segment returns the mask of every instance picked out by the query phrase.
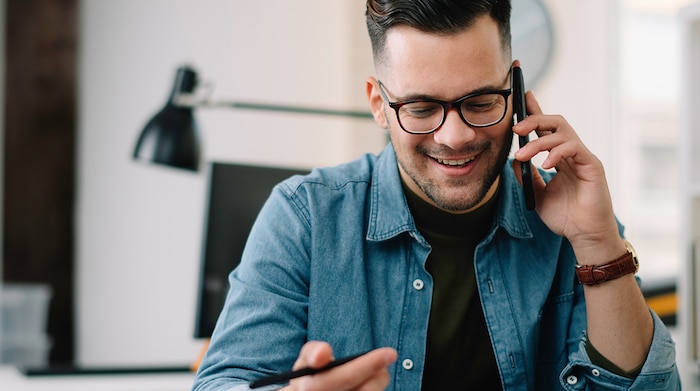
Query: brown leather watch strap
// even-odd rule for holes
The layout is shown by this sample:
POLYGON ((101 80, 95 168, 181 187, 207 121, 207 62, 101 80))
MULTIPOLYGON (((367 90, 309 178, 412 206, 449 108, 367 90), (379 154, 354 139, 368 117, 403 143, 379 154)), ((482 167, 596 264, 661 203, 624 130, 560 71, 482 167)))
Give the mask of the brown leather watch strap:
POLYGON ((628 250, 624 255, 604 265, 576 265, 576 274, 581 284, 588 285, 595 285, 607 281, 615 279, 627 274, 636 273, 638 269, 638 261, 633 251, 628 250))

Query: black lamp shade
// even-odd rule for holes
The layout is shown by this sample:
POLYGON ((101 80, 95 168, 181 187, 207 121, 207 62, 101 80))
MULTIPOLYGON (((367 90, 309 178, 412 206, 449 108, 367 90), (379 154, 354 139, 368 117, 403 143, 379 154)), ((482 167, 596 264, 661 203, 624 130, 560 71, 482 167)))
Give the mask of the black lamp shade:
POLYGON ((192 93, 196 84, 196 74, 190 67, 180 67, 177 71, 174 87, 166 105, 152 118, 147 123, 140 135, 133 154, 133 159, 151 162, 194 171, 198 171, 200 156, 200 144, 199 133, 195 122, 192 107, 177 106, 174 101, 179 93, 192 93))

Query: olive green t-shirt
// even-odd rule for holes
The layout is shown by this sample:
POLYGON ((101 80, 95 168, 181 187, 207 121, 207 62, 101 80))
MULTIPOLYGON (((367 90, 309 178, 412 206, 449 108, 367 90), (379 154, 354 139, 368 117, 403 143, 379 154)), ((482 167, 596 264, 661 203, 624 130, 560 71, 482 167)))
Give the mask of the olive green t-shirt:
POLYGON ((496 205, 494 196, 487 204, 472 212, 464 214, 454 214, 443 211, 424 201, 404 186, 409 207, 414 217, 418 229, 431 246, 432 250, 425 265, 433 280, 433 295, 428 329, 426 358, 423 379, 422 390, 461 390, 472 389, 501 390, 501 383, 497 366, 479 298, 474 269, 474 253, 476 245, 482 240, 491 226, 496 205))

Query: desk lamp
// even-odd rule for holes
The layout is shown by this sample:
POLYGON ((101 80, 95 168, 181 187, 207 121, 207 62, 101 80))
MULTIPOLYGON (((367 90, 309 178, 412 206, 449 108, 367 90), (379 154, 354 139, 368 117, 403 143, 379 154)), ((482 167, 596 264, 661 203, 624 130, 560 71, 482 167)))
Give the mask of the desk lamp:
POLYGON ((214 101, 196 96, 195 91, 197 84, 197 74, 190 66, 181 66, 177 70, 173 89, 164 107, 149 120, 140 135, 133 153, 133 159, 151 162, 188 170, 197 171, 199 166, 200 154, 200 145, 199 132, 193 114, 194 108, 207 107, 221 107, 318 115, 343 116, 341 117, 372 119, 372 113, 364 112, 256 103, 233 101, 214 101))

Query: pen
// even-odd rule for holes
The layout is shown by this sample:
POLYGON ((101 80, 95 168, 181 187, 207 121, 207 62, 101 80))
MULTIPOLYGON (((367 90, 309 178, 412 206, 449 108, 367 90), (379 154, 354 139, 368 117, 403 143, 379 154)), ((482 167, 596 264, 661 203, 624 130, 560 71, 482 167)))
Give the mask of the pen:
POLYGON ((269 385, 285 383, 293 379, 304 376, 311 375, 326 371, 346 363, 367 353, 367 352, 337 359, 324 366, 317 368, 304 368, 297 370, 272 375, 251 381, 248 386, 252 389, 269 385))

